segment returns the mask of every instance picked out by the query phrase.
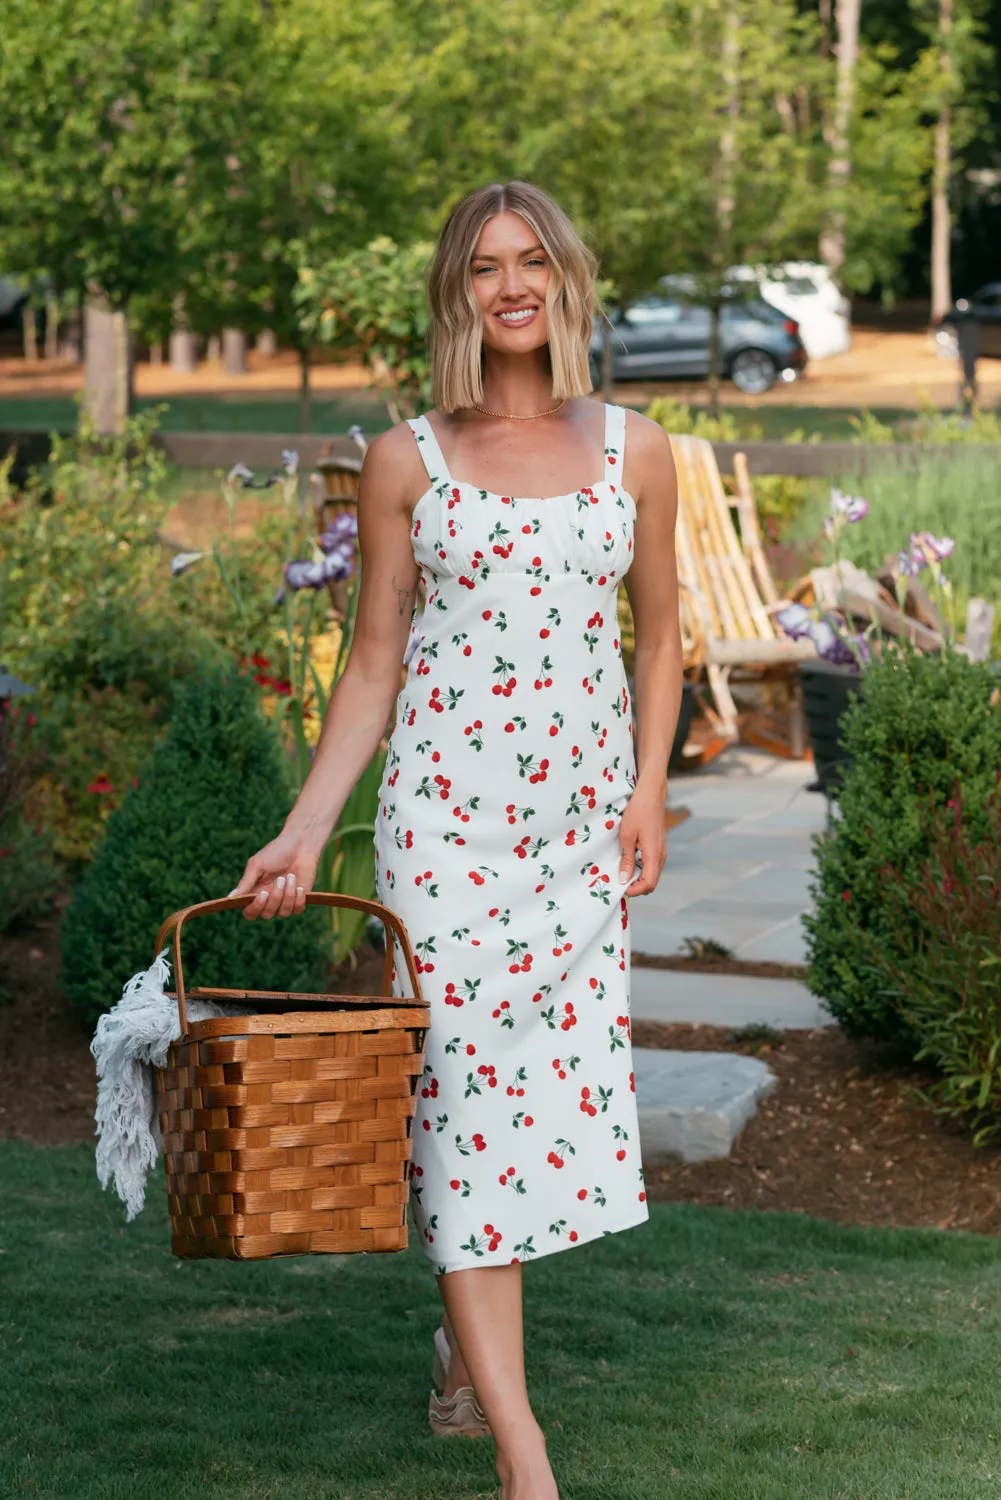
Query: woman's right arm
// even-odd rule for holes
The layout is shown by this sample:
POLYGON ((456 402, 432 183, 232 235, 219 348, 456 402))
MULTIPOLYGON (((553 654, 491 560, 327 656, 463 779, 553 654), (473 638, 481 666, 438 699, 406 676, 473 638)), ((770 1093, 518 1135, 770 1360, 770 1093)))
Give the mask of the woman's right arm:
POLYGON ((420 462, 410 429, 404 424, 375 439, 367 453, 359 488, 360 593, 352 646, 341 677, 331 695, 310 772, 280 835, 250 858, 233 894, 258 893, 243 913, 247 918, 286 916, 303 909, 322 851, 353 787, 371 759, 384 732, 400 685, 400 672, 419 580, 410 537, 412 499, 419 484, 420 462))

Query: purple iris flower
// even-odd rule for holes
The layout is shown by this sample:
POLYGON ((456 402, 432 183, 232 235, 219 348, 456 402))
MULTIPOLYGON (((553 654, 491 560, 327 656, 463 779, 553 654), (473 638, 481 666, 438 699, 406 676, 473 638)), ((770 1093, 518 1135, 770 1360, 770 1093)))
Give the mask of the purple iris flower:
POLYGON ((863 498, 851 496, 841 491, 837 486, 832 486, 830 500, 832 517, 841 518, 846 524, 853 524, 859 522, 869 513, 869 502, 863 498))
POLYGON ((928 530, 911 535, 910 541, 911 551, 920 553, 927 563, 940 563, 951 555, 955 547, 955 540, 948 537, 937 537, 928 530))
POLYGON ((813 629, 816 623, 809 609, 799 603, 790 603, 775 615, 775 619, 786 635, 793 639, 812 638, 813 629))
POLYGON ((285 583, 294 590, 305 588, 319 589, 329 582, 346 580, 353 574, 355 562, 355 546, 357 535, 357 519, 350 511, 338 514, 316 542, 323 556, 317 560, 299 560, 288 563, 285 569, 285 583))
POLYGON ((912 549, 908 550, 901 550, 898 555, 896 573, 901 577, 916 577, 926 567, 926 561, 923 555, 912 549))
POLYGON ((817 620, 805 606, 793 603, 786 606, 775 616, 776 621, 791 639, 812 639, 819 657, 835 664, 856 665, 867 662, 870 656, 868 644, 863 636, 855 635, 852 639, 854 646, 836 629, 830 619, 826 617, 817 620))

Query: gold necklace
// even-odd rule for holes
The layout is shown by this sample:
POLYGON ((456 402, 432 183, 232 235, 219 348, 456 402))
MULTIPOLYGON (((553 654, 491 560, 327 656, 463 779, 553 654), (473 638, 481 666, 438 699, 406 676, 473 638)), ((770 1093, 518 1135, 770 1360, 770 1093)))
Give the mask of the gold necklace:
POLYGON ((473 403, 473 407, 482 414, 495 418, 507 420, 532 420, 552 415, 558 412, 566 403, 566 397, 557 404, 548 410, 536 413, 526 414, 501 413, 488 409, 477 403, 473 403))

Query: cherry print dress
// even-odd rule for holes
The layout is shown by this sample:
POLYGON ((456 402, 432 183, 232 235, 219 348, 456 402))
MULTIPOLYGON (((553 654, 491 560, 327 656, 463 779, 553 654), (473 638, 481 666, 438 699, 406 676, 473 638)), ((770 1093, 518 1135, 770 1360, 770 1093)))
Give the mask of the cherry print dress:
POLYGON ((427 601, 412 642, 381 790, 376 842, 378 896, 401 915, 413 943, 432 1017, 414 1124, 412 1200, 423 1244, 438 1273, 536 1258, 646 1220, 630 1047, 628 914, 619 879, 618 823, 635 780, 630 707, 618 640, 617 587, 632 558, 635 504, 621 486, 626 412, 606 406, 604 476, 590 488, 553 498, 514 498, 453 481, 427 418, 411 421, 431 484, 414 509, 411 535, 427 601))

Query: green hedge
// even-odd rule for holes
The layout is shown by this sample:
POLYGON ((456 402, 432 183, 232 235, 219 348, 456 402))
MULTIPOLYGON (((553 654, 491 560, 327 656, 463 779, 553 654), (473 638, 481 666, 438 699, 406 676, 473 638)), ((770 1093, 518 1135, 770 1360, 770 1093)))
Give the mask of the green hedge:
MULTIPOLYGON (((143 775, 109 819, 102 844, 78 886, 61 930, 63 977, 68 994, 90 1024, 119 999, 124 981, 151 962, 157 927, 176 908, 226 894, 235 885, 250 854, 278 833, 293 799, 288 768, 274 729, 261 714, 252 684, 243 677, 210 671, 194 678, 177 690, 173 716, 143 775)), ((214 915, 192 924, 184 935, 185 975, 190 984, 301 990, 322 987, 330 964, 330 924, 322 909, 292 919, 250 924, 234 913, 214 915)))
POLYGON ((872 958, 873 943, 885 949, 888 959, 904 959, 899 933, 887 910, 886 898, 891 871, 897 881, 921 880, 931 852, 927 811, 931 797, 942 807, 960 790, 965 825, 974 844, 988 836, 987 809, 1001 765, 1001 711, 997 680, 984 664, 974 664, 950 650, 939 656, 921 656, 909 650, 871 665, 866 671, 864 696, 855 700, 842 719, 843 739, 853 759, 839 800, 839 816, 826 833, 815 839, 814 910, 804 919, 808 936, 810 990, 827 1001, 836 1019, 849 1034, 900 1042, 913 1052, 919 1043, 872 958))

